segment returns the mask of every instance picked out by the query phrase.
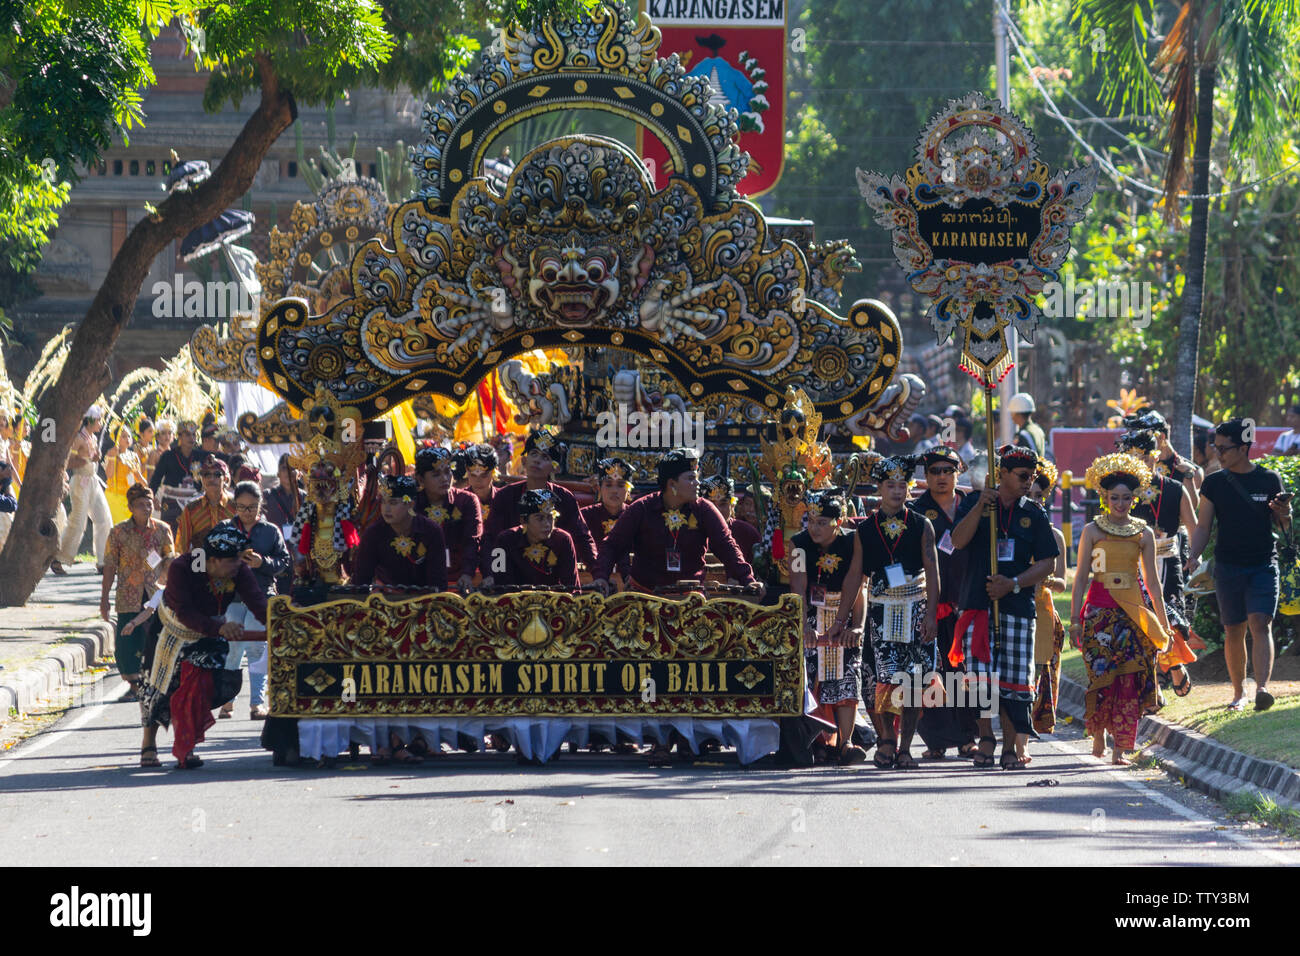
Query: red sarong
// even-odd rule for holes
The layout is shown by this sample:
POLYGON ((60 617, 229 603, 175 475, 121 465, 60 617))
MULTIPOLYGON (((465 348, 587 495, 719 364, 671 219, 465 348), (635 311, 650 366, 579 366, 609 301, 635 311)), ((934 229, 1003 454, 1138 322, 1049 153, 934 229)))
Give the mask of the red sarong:
POLYGON ((211 705, 213 694, 213 672, 205 668, 197 667, 188 661, 182 661, 179 687, 171 696, 170 705, 173 739, 172 753, 179 760, 184 760, 205 738, 205 731, 215 724, 211 705))

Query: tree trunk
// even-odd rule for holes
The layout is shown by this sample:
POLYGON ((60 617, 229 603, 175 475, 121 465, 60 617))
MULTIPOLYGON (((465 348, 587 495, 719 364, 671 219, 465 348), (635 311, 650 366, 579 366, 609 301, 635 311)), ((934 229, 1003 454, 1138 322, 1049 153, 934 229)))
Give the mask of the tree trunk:
POLYGON ((126 237, 74 338, 61 375, 40 401, 37 425, 32 430, 32 451, 19 504, 6 545, 0 555, 0 606, 23 606, 43 576, 57 548, 57 535, 52 518, 60 500, 61 480, 69 448, 86 410, 111 383, 107 361, 131 316, 151 264, 168 244, 219 215, 249 189, 262 161, 277 137, 297 119, 293 95, 282 89, 270 57, 259 53, 255 58, 262 85, 261 101, 210 178, 195 189, 170 197, 159 206, 157 214, 141 220, 126 237))
MULTIPOLYGON (((1209 198, 1194 198, 1192 202, 1192 213, 1185 273, 1185 282, 1176 352, 1173 415, 1170 425, 1170 441, 1181 456, 1191 459, 1191 421, 1196 402, 1202 306, 1208 238, 1209 198)), ((1210 151, 1213 128, 1213 100, 1217 77, 1216 60, 1200 64, 1197 73, 1197 105, 1196 134, 1192 164, 1192 192, 1194 196, 1206 197, 1209 191, 1210 151)))

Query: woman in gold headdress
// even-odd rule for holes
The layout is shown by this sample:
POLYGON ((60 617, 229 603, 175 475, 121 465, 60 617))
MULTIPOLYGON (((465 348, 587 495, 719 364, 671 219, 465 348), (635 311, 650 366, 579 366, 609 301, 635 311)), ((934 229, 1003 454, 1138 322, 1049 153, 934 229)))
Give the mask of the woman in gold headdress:
POLYGON ((1150 526, 1130 514, 1136 493, 1150 485, 1151 473, 1146 463, 1132 454, 1118 453, 1099 457, 1087 470, 1086 485, 1100 491, 1103 512, 1085 526, 1080 542, 1072 599, 1070 634, 1083 653, 1089 680, 1086 698, 1086 732, 1093 737, 1093 756, 1104 756, 1106 731, 1114 737, 1113 764, 1128 763, 1123 753, 1135 749, 1137 728, 1143 714, 1158 705, 1155 659, 1170 643, 1169 626, 1155 563, 1155 536, 1150 526), (1154 610, 1146 608, 1138 576, 1140 564, 1143 580, 1156 583, 1147 589, 1154 610))

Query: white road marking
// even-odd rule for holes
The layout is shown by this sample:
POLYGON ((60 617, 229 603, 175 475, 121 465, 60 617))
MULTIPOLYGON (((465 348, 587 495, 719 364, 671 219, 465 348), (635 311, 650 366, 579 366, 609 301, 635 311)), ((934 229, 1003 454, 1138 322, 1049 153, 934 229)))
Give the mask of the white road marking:
MULTIPOLYGON (((1054 741, 1050 743, 1058 750, 1075 756, 1093 760, 1102 765, 1099 769, 1115 777, 1128 788, 1138 792, 1191 823, 1211 829, 1221 826, 1218 822, 1147 786, 1144 782, 1132 779, 1128 768, 1116 767, 1086 752, 1082 754, 1068 746, 1066 741, 1054 741)), ((1276 863, 1289 866, 1297 865, 1295 856, 1283 854, 1231 829, 1215 830, 1230 842, 1263 854, 1276 863)))
MULTIPOLYGON (((107 704, 116 702, 126 693, 128 684, 122 683, 116 691, 101 697, 100 703, 86 709, 59 730, 38 734, 35 739, 16 745, 15 752, 5 757, 0 757, 0 775, 11 769, 16 762, 26 757, 37 753, 58 742, 103 714, 107 704)), ((88 685, 86 691, 93 689, 88 685)))

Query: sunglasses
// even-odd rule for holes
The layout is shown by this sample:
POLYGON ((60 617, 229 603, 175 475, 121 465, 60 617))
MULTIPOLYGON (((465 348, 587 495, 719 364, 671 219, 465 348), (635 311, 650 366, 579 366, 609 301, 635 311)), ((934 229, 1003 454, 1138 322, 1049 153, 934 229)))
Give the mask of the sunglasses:
POLYGON ((938 468, 931 468, 927 469, 927 474, 938 475, 951 475, 956 473, 956 469, 952 467, 943 468, 942 466, 938 468))
POLYGON ((243 505, 237 504, 234 506, 236 511, 250 513, 257 513, 260 509, 260 504, 258 503, 247 505, 243 505))
POLYGON ((1237 444, 1223 445, 1216 443, 1212 443, 1212 446, 1217 453, 1221 453, 1238 448, 1243 446, 1237 444))
POLYGON ((201 471, 200 476, 204 478, 218 478, 225 477, 223 473, 219 471, 201 471))

